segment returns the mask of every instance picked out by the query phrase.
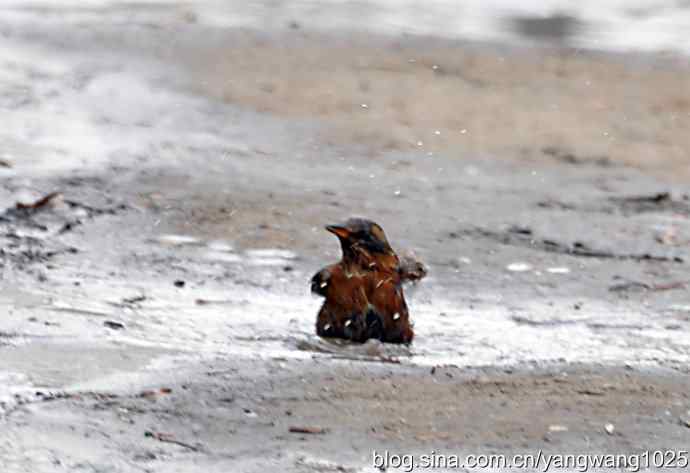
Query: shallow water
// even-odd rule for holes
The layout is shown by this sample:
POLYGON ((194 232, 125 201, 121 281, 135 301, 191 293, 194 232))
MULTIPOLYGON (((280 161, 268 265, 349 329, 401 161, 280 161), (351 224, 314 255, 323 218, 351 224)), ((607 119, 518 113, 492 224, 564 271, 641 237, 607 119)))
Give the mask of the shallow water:
MULTIPOLYGON (((180 235, 164 235, 153 239, 162 248, 170 248, 196 268, 195 281, 203 274, 206 282, 189 281, 182 287, 176 287, 168 280, 137 277, 136 281, 93 275, 76 290, 65 287, 49 297, 49 303, 34 302, 27 311, 60 317, 63 335, 88 340, 99 337, 108 342, 175 350, 198 357, 229 356, 280 358, 328 357, 373 360, 392 357, 402 362, 426 365, 493 366, 540 365, 569 362, 640 365, 648 363, 682 365, 690 361, 690 341, 679 324, 670 324, 669 313, 615 306, 611 303, 584 299, 558 299, 554 302, 526 301, 518 305, 495 294, 479 294, 470 303, 464 296, 454 301, 437 293, 438 287, 433 280, 424 280, 418 288, 408 288, 408 298, 417 336, 410 348, 370 342, 364 345, 328 342, 315 337, 313 327, 321 299, 308 294, 308 275, 294 253, 266 248, 232 251, 232 244, 180 235), (217 271, 234 271, 247 276, 240 283, 212 283, 217 271), (208 261, 208 247, 224 248, 233 259, 208 261), (126 330, 109 330, 102 327, 103 319, 124 323, 126 330), (296 265, 289 275, 281 275, 286 264, 296 265)), ((28 335, 41 336, 51 329, 42 328, 28 335)), ((20 343, 22 339, 8 339, 8 343, 20 343)))

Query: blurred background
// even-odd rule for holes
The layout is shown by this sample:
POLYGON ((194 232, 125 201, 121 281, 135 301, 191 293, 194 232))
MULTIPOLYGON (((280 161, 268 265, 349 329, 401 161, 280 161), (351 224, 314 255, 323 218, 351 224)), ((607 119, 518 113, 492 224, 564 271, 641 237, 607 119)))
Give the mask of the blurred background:
POLYGON ((42 36, 58 47, 78 44, 84 54, 100 45, 112 53, 115 47, 124 54, 153 54, 189 74, 192 88, 228 103, 279 116, 326 121, 318 137, 321 143, 354 143, 373 153, 397 150, 450 151, 456 156, 550 160, 574 155, 578 159, 627 164, 667 177, 687 176, 689 139, 686 129, 690 111, 687 55, 690 51, 690 3, 680 0, 506 2, 502 1, 426 2, 423 6, 405 0, 359 1, 264 1, 127 2, 99 0, 76 2, 65 0, 46 2, 9 0, 3 3, 3 37, 37 40, 42 36))

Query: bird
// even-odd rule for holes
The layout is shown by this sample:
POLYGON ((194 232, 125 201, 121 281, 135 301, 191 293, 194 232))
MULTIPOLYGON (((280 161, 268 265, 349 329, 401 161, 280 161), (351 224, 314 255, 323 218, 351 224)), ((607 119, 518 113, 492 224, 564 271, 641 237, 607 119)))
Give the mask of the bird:
POLYGON ((318 336, 341 338, 362 343, 371 338, 384 342, 410 344, 414 335, 403 290, 403 281, 418 281, 426 275, 426 268, 422 264, 411 258, 401 265, 401 260, 391 247, 381 226, 370 220, 362 218, 350 218, 345 223, 328 225, 324 228, 339 239, 342 252, 342 260, 318 271, 311 279, 311 292, 325 298, 317 316, 316 329, 318 336))

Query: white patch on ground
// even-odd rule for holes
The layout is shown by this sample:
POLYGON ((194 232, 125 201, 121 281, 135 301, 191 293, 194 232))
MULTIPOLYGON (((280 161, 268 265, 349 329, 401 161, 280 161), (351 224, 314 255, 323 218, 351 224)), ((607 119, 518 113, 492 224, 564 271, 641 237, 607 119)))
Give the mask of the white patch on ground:
POLYGON ((161 235, 154 240, 160 243, 171 245, 195 245, 200 243, 200 239, 191 236, 183 235, 161 235))
POLYGON ((208 248, 216 252, 233 252, 234 250, 233 246, 230 244, 226 242, 222 241, 212 241, 207 244, 208 248))
POLYGON ((243 262, 243 258, 239 255, 233 253, 221 251, 208 251, 204 253, 204 257, 208 260, 221 263, 231 263, 238 264, 243 262))
POLYGON ((21 373, 0 371, 0 418, 2 418, 3 414, 14 407, 17 402, 17 396, 27 395, 33 393, 36 389, 30 382, 27 375, 21 373))
POLYGON ((269 259, 273 258, 288 259, 295 259, 297 255, 293 252, 288 250, 278 249, 255 249, 253 250, 248 250, 247 255, 251 258, 264 258, 269 259))
POLYGON ((505 268, 509 271, 514 272, 524 272, 532 270, 532 266, 530 264, 521 262, 515 262, 517 263, 511 263, 505 268))
POLYGON ((582 311, 574 311, 565 303, 560 303, 561 309, 533 302, 521 308, 519 315, 501 306, 477 308, 471 310, 446 305, 437 301, 432 305, 414 305, 412 311, 417 336, 414 343, 414 361, 418 363, 455 364, 461 366, 511 365, 531 362, 544 363, 548 362, 619 363, 641 364, 663 361, 682 363, 690 362, 690 340, 682 331, 666 329, 668 320, 661 315, 614 307, 598 301, 584 301, 582 311), (446 315, 439 318, 440 311, 446 315))

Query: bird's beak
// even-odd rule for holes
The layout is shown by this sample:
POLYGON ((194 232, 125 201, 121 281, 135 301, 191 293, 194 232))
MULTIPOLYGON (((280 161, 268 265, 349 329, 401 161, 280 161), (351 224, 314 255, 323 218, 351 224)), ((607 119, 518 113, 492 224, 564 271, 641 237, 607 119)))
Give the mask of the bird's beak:
POLYGON ((350 235, 350 231, 344 226, 339 224, 336 224, 332 225, 328 225, 324 228, 330 232, 334 234, 339 238, 342 239, 346 239, 350 235))

